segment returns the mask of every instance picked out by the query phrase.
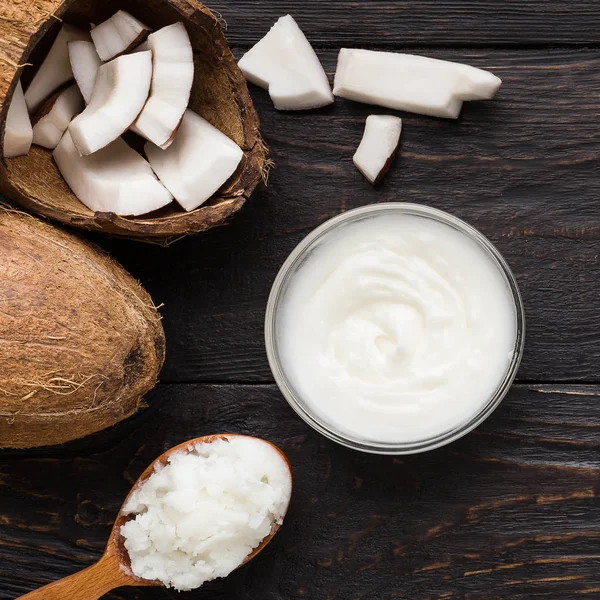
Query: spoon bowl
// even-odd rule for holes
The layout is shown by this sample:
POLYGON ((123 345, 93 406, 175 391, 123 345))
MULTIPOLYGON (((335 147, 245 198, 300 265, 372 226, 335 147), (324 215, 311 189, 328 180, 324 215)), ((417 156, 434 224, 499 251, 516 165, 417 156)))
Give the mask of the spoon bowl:
MULTIPOLYGON (((104 553, 99 561, 86 569, 20 597, 16 600, 82 600, 96 600, 113 589, 125 586, 163 586, 161 582, 142 579, 132 574, 129 556, 120 532, 122 525, 136 516, 123 513, 123 508, 133 492, 145 483, 159 465, 164 466, 172 454, 179 452, 190 452, 196 444, 211 443, 219 439, 227 439, 238 437, 253 439, 268 445, 276 451, 287 466, 291 478, 291 466, 286 456, 279 448, 267 441, 237 434, 218 434, 200 437, 187 441, 172 448, 161 455, 146 468, 132 487, 120 510, 113 527, 104 553)), ((281 526, 275 522, 270 532, 239 566, 246 564, 261 552, 272 539, 281 526)))

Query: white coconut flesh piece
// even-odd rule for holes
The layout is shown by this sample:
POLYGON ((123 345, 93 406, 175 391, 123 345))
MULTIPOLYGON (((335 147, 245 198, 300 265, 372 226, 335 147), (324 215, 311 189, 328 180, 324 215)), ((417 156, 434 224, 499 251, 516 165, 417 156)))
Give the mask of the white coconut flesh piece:
POLYGON ((43 105, 39 112, 33 120, 33 143, 49 149, 53 149, 57 146, 73 117, 82 111, 85 105, 83 98, 77 86, 74 84, 64 90, 57 93, 43 105))
POLYGON ((156 31, 148 37, 147 44, 152 53, 153 72, 149 98, 131 130, 164 149, 170 145, 188 106, 194 75, 193 51, 187 31, 183 23, 179 22, 156 31))
POLYGON ((213 195, 235 172, 243 157, 243 152, 238 145, 200 116, 188 109, 185 113, 180 127, 173 143, 165 150, 149 142, 145 146, 146 155, 153 169, 161 181, 173 195, 178 203, 187 211, 193 210, 201 205, 213 195))
POLYGON ((81 155, 89 155, 103 148, 122 135, 132 124, 138 116, 148 97, 152 73, 152 53, 148 51, 121 56, 103 65, 99 68, 90 102, 84 111, 72 121, 69 127, 73 141, 81 155))
POLYGON ((501 80, 490 72, 467 65, 414 55, 345 48, 340 50, 334 86, 334 95, 352 100, 425 115, 449 118, 458 118, 463 101, 491 99, 501 86, 501 80))
POLYGON ((67 43, 70 64, 75 80, 80 90, 86 104, 90 102, 96 79, 97 73, 102 63, 96 51, 94 44, 89 41, 80 40, 67 43))
POLYGON ((67 44, 72 41, 79 40, 90 40, 90 33, 65 24, 61 28, 58 35, 51 48, 32 80, 25 93, 25 98, 30 115, 35 113, 43 102, 62 86, 73 78, 73 74, 69 58, 67 44))
POLYGON ((402 123, 399 117, 384 115, 372 115, 367 118, 363 138, 353 158, 354 164, 363 175, 374 185, 379 183, 390 167, 399 148, 402 123))
POLYGON ((238 64, 247 80, 263 88, 267 89, 276 109, 283 110, 304 110, 316 108, 331 104, 334 100, 327 76, 315 52, 302 31, 291 16, 288 15, 280 18, 266 35, 240 59, 238 64))
POLYGON ((140 21, 125 11, 120 10, 107 20, 93 28, 91 31, 91 36, 100 59, 104 62, 108 61, 122 54, 130 51, 145 40, 151 30, 140 21))
POLYGON ((33 134, 32 127, 23 92, 20 80, 15 89, 7 114, 4 137, 3 152, 4 157, 11 158, 28 154, 32 143, 33 134))
POLYGON ((110 212, 118 215, 137 216, 157 210, 169 204, 173 198, 167 189, 159 182, 147 161, 120 138, 101 150, 90 156, 81 156, 74 144, 68 129, 52 154, 63 177, 73 192, 81 202, 91 210, 97 212, 110 212))

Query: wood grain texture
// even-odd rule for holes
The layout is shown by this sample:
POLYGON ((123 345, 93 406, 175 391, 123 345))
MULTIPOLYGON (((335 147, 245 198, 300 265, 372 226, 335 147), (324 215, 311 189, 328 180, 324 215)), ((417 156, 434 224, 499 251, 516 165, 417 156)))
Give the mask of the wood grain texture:
POLYGON ((97 600, 113 589, 125 586, 131 586, 150 585, 135 580, 124 572, 115 551, 104 554, 98 562, 79 572, 73 574, 57 581, 52 582, 21 597, 20 600, 80 600, 84 598, 88 600, 97 600))
MULTIPOLYGON (((400 154, 382 184, 374 189, 355 168, 351 158, 361 138, 367 114, 392 112, 339 99, 332 107, 304 113, 277 113, 264 90, 251 88, 262 122, 262 130, 276 163, 266 190, 256 194, 229 226, 180 242, 167 249, 96 237, 145 285, 162 308, 167 339, 167 364, 161 375, 163 381, 216 382, 272 382, 264 351, 263 320, 270 286, 287 255, 302 238, 323 221, 343 211, 370 203, 389 201, 417 202, 447 210, 477 227, 495 243, 514 270, 524 296, 528 328, 525 355, 519 378, 528 381, 598 381, 600 356, 600 252, 600 139, 597 134, 600 96, 592 91, 600 88, 600 52, 436 51, 427 54, 489 68, 505 80, 497 99, 490 102, 466 103, 461 120, 456 122, 400 113, 404 121, 400 154)), ((319 52, 329 74, 335 70, 336 51, 319 52)))
POLYGON ((600 374, 597 367, 600 359, 600 139, 597 134, 600 109, 600 8, 596 1, 474 0, 415 1, 219 0, 210 6, 222 12, 229 25, 228 37, 239 55, 287 11, 296 16, 332 77, 339 45, 389 49, 418 48, 420 53, 489 68, 505 81, 494 102, 466 104, 461 120, 452 122, 405 114, 401 153, 381 186, 374 190, 351 165, 368 114, 388 111, 339 100, 331 107, 307 113, 277 114, 264 91, 251 88, 276 165, 267 189, 254 195, 230 225, 164 248, 92 235, 139 279, 163 308, 168 360, 161 376, 163 383, 147 399, 150 407, 109 430, 62 447, 0 453, 0 600, 7 600, 90 565, 100 557, 121 502, 142 470, 164 450, 191 437, 223 431, 261 436, 281 446, 294 468, 295 493, 286 524, 259 558, 225 579, 183 596, 160 589, 124 589, 109 595, 109 599, 312 600, 553 600, 600 599, 600 374), (501 407, 484 425, 451 446, 423 455, 398 459, 358 454, 331 443, 306 426, 287 405, 272 382, 264 351, 263 320, 270 285, 287 255, 306 234, 328 218, 354 207, 381 201, 413 201, 447 210, 475 225, 495 243, 513 267, 524 297, 528 321, 527 345, 519 380, 547 382, 515 385, 501 407))
POLYGON ((222 13, 228 25, 228 38, 231 44, 246 45, 255 43, 280 16, 291 13, 298 21, 311 43, 321 46, 332 47, 357 44, 381 47, 408 48, 423 46, 489 47, 493 46, 552 47, 559 45, 588 46, 600 42, 598 4, 593 0, 585 0, 574 3, 567 0, 555 0, 548 2, 537 0, 430 0, 408 1, 372 0, 361 1, 351 0, 304 0, 218 0, 209 3, 210 7, 222 13))
POLYGON ((225 580, 213 582, 200 591, 179 595, 159 589, 122 589, 106 597, 116 599, 188 598, 223 600, 267 600, 305 598, 356 600, 364 598, 425 600, 444 599, 510 600, 600 598, 600 505, 598 501, 600 466, 600 416, 597 410, 600 386, 516 386, 487 423, 466 437, 444 449, 418 456, 399 458, 364 455, 333 444, 309 428, 291 410, 273 385, 236 386, 162 385, 148 399, 151 407, 109 431, 60 448, 0 453, 0 599, 7 600, 87 566, 100 557, 123 497, 146 466, 168 447, 193 437, 221 431, 256 435, 276 443, 288 455, 294 471, 295 492, 285 525, 260 557, 225 580))

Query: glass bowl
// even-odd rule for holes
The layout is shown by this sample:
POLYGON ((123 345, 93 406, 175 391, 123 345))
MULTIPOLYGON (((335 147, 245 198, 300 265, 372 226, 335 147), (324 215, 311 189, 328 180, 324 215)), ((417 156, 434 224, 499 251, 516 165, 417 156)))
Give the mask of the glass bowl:
POLYGON ((265 328, 266 348, 269 363, 276 382, 285 399, 302 419, 316 430, 328 438, 347 447, 364 452, 394 455, 419 453, 435 449, 459 439, 479 425, 496 409, 507 393, 516 376, 523 354, 525 334, 525 319, 523 302, 514 276, 505 260, 491 242, 474 228, 463 221, 445 212, 417 204, 399 203, 394 202, 371 205, 346 212, 331 219, 314 230, 295 248, 280 270, 274 282, 267 305, 265 328), (358 438, 338 430, 330 423, 325 422, 298 393, 288 379, 279 356, 277 341, 277 323, 278 309, 285 294, 290 281, 311 252, 326 236, 347 224, 378 215, 383 213, 402 214, 429 218, 452 227, 476 242, 498 268, 506 282, 514 302, 516 337, 511 360, 503 378, 492 395, 471 419, 442 434, 423 440, 397 443, 381 442, 358 438))

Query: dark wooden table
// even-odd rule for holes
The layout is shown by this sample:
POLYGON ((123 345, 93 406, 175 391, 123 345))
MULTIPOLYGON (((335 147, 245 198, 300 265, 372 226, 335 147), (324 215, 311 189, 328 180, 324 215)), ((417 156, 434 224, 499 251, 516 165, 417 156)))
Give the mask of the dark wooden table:
MULTIPOLYGON (((0 453, 0 599, 10 599, 86 566, 99 557, 122 498, 143 468, 163 450, 190 437, 226 431, 260 435, 281 445, 294 465, 295 494, 286 525, 259 559, 225 579, 180 597, 211 600, 334 599, 346 600, 600 599, 600 38, 600 3, 596 0, 421 0, 408 2, 385 0, 218 0, 213 5, 228 21, 230 42, 238 55, 263 35, 276 18, 290 11, 313 43, 328 73, 333 76, 338 48, 343 45, 412 51, 489 68, 505 80, 498 98, 490 103, 468 103, 457 123, 405 114, 401 156, 381 186, 374 190, 354 168, 351 160, 368 114, 384 110, 339 100, 331 107, 307 113, 277 114, 264 91, 252 89, 276 166, 267 189, 256 194, 230 226, 163 248, 96 236, 162 303, 169 352, 159 387, 147 398, 149 408, 113 429, 59 448, 0 453), (526 353, 516 385, 490 420, 465 438, 441 450, 407 458, 376 457, 350 451, 329 442, 306 426, 287 405, 273 383, 264 352, 263 322, 269 287, 286 256, 307 233, 330 217, 359 205, 392 200, 417 202, 444 209, 472 223, 493 240, 514 269, 524 297, 528 321, 526 353)), ((111 598, 176 598, 170 591, 122 589, 111 598)))

